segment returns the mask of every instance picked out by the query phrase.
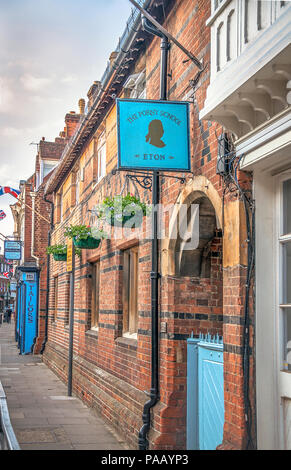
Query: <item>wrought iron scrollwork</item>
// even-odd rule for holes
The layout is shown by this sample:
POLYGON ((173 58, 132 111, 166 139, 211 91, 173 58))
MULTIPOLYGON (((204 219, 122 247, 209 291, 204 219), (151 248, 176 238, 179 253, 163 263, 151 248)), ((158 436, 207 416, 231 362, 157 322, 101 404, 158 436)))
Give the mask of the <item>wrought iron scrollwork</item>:
POLYGON ((139 184, 143 189, 147 189, 151 190, 152 188, 152 177, 149 175, 139 175, 139 176, 131 174, 127 174, 126 177, 139 184))

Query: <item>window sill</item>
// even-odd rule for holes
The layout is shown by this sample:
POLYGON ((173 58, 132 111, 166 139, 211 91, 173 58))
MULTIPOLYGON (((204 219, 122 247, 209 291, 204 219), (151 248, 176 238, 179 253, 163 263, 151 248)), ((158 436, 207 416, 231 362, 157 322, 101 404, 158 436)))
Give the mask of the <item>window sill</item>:
POLYGON ((85 332, 85 336, 96 339, 97 341, 98 337, 98 330, 90 329, 85 332))
POLYGON ((94 185, 92 189, 92 191, 98 186, 101 181, 105 178, 106 174, 105 175, 97 177, 97 180, 94 185))
POLYGON ((135 351, 137 350, 137 339, 124 337, 117 337, 115 341, 117 345, 135 351))

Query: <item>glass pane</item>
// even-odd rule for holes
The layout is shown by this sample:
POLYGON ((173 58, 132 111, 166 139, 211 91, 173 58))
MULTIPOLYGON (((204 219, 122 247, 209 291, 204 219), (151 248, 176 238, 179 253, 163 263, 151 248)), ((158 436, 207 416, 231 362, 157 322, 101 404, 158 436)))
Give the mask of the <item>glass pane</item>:
POLYGON ((283 183, 283 234, 286 234, 291 233, 291 178, 283 183))
POLYGON ((46 177, 52 170, 53 168, 54 170, 55 164, 44 164, 43 171, 43 177, 46 177))
POLYGON ((283 261, 282 268, 283 266, 282 279, 283 283, 282 284, 283 290, 282 295, 283 293, 282 303, 285 304, 291 304, 291 242, 290 242, 283 244, 282 248, 283 250, 283 261))
POLYGON ((287 308, 283 310, 284 320, 284 362, 283 366, 284 370, 288 370, 291 371, 291 308, 287 308))

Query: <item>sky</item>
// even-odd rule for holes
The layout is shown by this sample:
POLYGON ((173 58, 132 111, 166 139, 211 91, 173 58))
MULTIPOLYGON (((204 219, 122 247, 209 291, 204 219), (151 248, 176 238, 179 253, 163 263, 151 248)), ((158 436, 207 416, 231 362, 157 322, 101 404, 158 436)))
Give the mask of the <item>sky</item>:
MULTIPOLYGON (((64 127, 64 115, 70 111, 78 111, 78 99, 83 98, 87 99, 87 92, 93 81, 101 79, 111 52, 116 49, 119 37, 123 32, 132 7, 130 0, 0 0, 0 185, 19 189, 19 181, 27 179, 34 171, 36 146, 29 143, 37 143, 43 137, 52 142, 64 127)), ((15 203, 16 199, 9 195, 0 196, 0 208, 6 212, 6 218, 0 222, 0 233, 7 235, 13 234, 13 220, 9 204, 15 203)))

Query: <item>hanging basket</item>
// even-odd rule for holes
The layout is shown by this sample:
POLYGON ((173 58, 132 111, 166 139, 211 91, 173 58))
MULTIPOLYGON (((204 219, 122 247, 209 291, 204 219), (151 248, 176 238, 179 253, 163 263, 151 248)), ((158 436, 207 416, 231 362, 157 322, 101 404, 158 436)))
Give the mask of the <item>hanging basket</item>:
POLYGON ((119 227, 124 227, 125 224, 132 219, 134 219, 134 223, 131 225, 130 223, 129 226, 131 228, 136 228, 141 226, 142 224, 143 218, 143 214, 139 213, 138 214, 128 215, 124 215, 119 218, 118 216, 117 218, 115 214, 109 214, 106 218, 107 222, 112 226, 119 227))
POLYGON ((79 248, 82 249, 95 249, 99 247, 101 240, 102 239, 97 239, 93 237, 89 237, 86 239, 79 239, 73 238, 74 245, 79 248))
POLYGON ((54 260, 57 261, 65 261, 67 260, 67 256, 66 252, 65 254, 60 254, 54 253, 53 256, 54 260))

